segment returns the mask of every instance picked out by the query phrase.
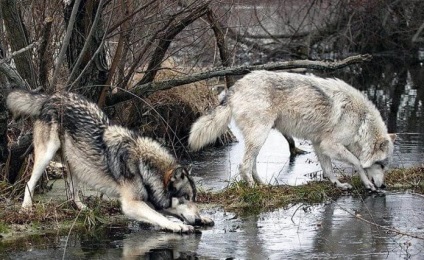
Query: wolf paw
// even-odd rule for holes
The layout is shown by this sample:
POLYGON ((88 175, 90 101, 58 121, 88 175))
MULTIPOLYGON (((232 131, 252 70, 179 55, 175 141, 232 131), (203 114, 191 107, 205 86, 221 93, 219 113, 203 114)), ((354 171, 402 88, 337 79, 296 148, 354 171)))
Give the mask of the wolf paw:
POLYGON ((23 206, 22 206, 19 211, 21 213, 28 213, 32 211, 32 205, 27 206, 27 205, 23 206))
POLYGON ((201 225, 208 226, 214 226, 214 222, 211 218, 203 216, 201 218, 201 225))
POLYGON ((335 182, 335 184, 337 187, 338 188, 344 190, 349 190, 353 188, 352 185, 351 185, 347 183, 335 182))
POLYGON ((365 188, 372 191, 376 191, 377 190, 374 185, 371 181, 366 181, 368 182, 364 182, 364 184, 365 188))
POLYGON ((193 226, 180 223, 177 223, 173 222, 173 224, 169 227, 167 229, 175 233, 194 233, 195 230, 193 226))

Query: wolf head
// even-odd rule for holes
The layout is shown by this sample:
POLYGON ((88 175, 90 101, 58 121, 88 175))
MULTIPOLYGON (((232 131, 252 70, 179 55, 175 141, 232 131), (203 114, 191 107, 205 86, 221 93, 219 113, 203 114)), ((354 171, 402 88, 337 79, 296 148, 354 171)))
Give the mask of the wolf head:
POLYGON ((210 226, 214 225, 214 221, 212 219, 200 215, 199 210, 195 203, 193 201, 187 200, 184 198, 179 198, 173 197, 171 201, 171 208, 164 209, 164 213, 178 218, 188 224, 193 225, 206 225, 210 226))
POLYGON ((195 183, 191 176, 190 177, 191 171, 191 166, 187 167, 179 166, 172 170, 170 175, 166 181, 166 187, 172 197, 179 198, 183 198, 189 201, 195 201, 196 197, 196 188, 195 183))
POLYGON ((171 195, 171 202, 169 208, 164 209, 164 212, 180 219, 188 224, 193 225, 213 225, 214 223, 212 219, 206 217, 202 217, 199 212, 198 208, 194 202, 196 198, 196 189, 194 181, 190 175, 191 171, 191 167, 186 167, 178 166, 172 171, 171 175, 167 184, 167 188, 171 195))
POLYGON ((378 138, 373 147, 373 148, 366 158, 365 162, 362 163, 362 165, 365 170, 370 181, 374 183, 377 188, 383 188, 386 186, 384 185, 385 171, 389 163, 389 159, 393 152, 393 143, 396 137, 396 134, 388 134, 384 137, 378 138))

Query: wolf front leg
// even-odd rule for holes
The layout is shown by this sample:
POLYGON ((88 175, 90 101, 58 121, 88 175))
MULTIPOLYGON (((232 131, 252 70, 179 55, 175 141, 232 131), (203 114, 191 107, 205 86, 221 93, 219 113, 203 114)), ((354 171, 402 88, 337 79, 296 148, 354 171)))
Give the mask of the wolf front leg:
POLYGON ((325 174, 329 174, 326 176, 330 178, 336 179, 332 173, 332 170, 326 173, 323 167, 331 167, 331 158, 349 163, 355 167, 358 172, 363 183, 366 188, 375 191, 376 189, 373 183, 367 178, 365 171, 362 167, 359 159, 348 150, 342 144, 329 141, 323 141, 318 145, 314 146, 315 150, 317 151, 317 155, 323 168, 325 174))
POLYGON ((343 190, 348 190, 353 188, 350 184, 340 182, 337 178, 333 173, 333 169, 330 157, 322 153, 319 149, 315 148, 315 150, 317 157, 319 161, 325 177, 329 179, 331 183, 335 184, 337 188, 339 188, 343 190))
POLYGON ((178 233, 190 233, 194 232, 194 227, 192 226, 181 223, 174 222, 170 220, 163 215, 153 209, 143 201, 136 200, 123 197, 121 197, 121 203, 122 209, 124 214, 131 218, 136 220, 158 226, 163 229, 178 233))

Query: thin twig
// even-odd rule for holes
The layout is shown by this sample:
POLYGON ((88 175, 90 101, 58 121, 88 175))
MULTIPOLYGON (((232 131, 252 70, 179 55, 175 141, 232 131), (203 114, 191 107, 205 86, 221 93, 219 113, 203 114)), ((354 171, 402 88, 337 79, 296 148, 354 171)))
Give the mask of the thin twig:
POLYGON ((6 57, 2 59, 0 59, 0 65, 8 62, 14 57, 35 47, 36 47, 40 44, 41 40, 41 39, 37 41, 36 41, 21 49, 11 53, 11 54, 6 57))
POLYGON ((392 227, 387 227, 365 219, 359 215, 353 213, 349 211, 345 208, 337 204, 339 208, 340 208, 347 213, 356 218, 366 223, 377 227, 385 230, 391 232, 401 235, 403 235, 418 239, 424 240, 424 237, 408 233, 406 233, 392 227))
POLYGON ((66 239, 64 247, 64 250, 62 258, 64 260, 65 258, 67 246, 71 232, 76 223, 77 219, 79 218, 80 214, 82 211, 82 209, 80 209, 78 213, 71 226, 67 236, 66 239))

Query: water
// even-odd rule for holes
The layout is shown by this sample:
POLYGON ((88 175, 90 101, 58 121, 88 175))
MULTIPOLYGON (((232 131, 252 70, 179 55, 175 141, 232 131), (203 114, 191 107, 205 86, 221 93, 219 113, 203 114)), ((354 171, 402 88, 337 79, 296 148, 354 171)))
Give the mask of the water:
MULTIPOLYGON (((0 259, 120 259, 306 259, 424 259, 424 197, 416 194, 388 192, 385 196, 371 196, 364 198, 346 196, 326 204, 312 205, 299 205, 251 216, 238 216, 217 206, 204 205, 203 214, 213 218, 216 226, 202 230, 202 234, 184 235, 166 233, 128 221, 128 225, 100 228, 89 233, 72 231, 69 235, 52 235, 40 237, 29 237, 18 240, 14 247, 6 247, 0 243, 0 259)), ((365 92, 380 110, 391 132, 398 133, 391 167, 409 167, 422 165, 424 161, 424 126, 423 112, 424 90, 424 69, 420 66, 400 66, 393 63, 386 63, 340 73, 336 75, 365 92)), ((298 185, 322 177, 320 166, 309 142, 304 140, 296 140, 297 146, 310 152, 290 160, 287 143, 279 132, 272 131, 258 157, 258 171, 262 179, 271 185, 280 184, 298 185)), ((234 125, 231 125, 240 142, 225 147, 208 149, 192 159, 194 176, 202 190, 221 190, 238 178, 237 167, 241 160, 244 144, 234 125)), ((345 174, 353 171, 348 165, 336 163, 336 173, 345 174)))
POLYGON ((336 259, 340 258, 349 259, 420 259, 424 253, 424 222, 422 216, 424 212, 423 198, 417 195, 401 193, 390 193, 385 196, 368 197, 364 199, 343 197, 331 203, 313 206, 296 205, 288 209, 280 209, 255 216, 245 217, 238 217, 219 208, 204 209, 203 214, 214 217, 216 225, 212 228, 204 229, 202 234, 182 235, 162 232, 147 228, 141 228, 132 222, 127 227, 110 227, 98 230, 90 234, 73 233, 69 236, 53 236, 49 238, 40 239, 36 242, 23 242, 21 250, 7 251, 0 252, 1 259, 83 259, 140 259, 140 255, 147 259, 272 259, 336 259), (358 219, 354 215, 359 215, 373 224, 358 219), (405 234, 421 237, 414 238, 405 234))

